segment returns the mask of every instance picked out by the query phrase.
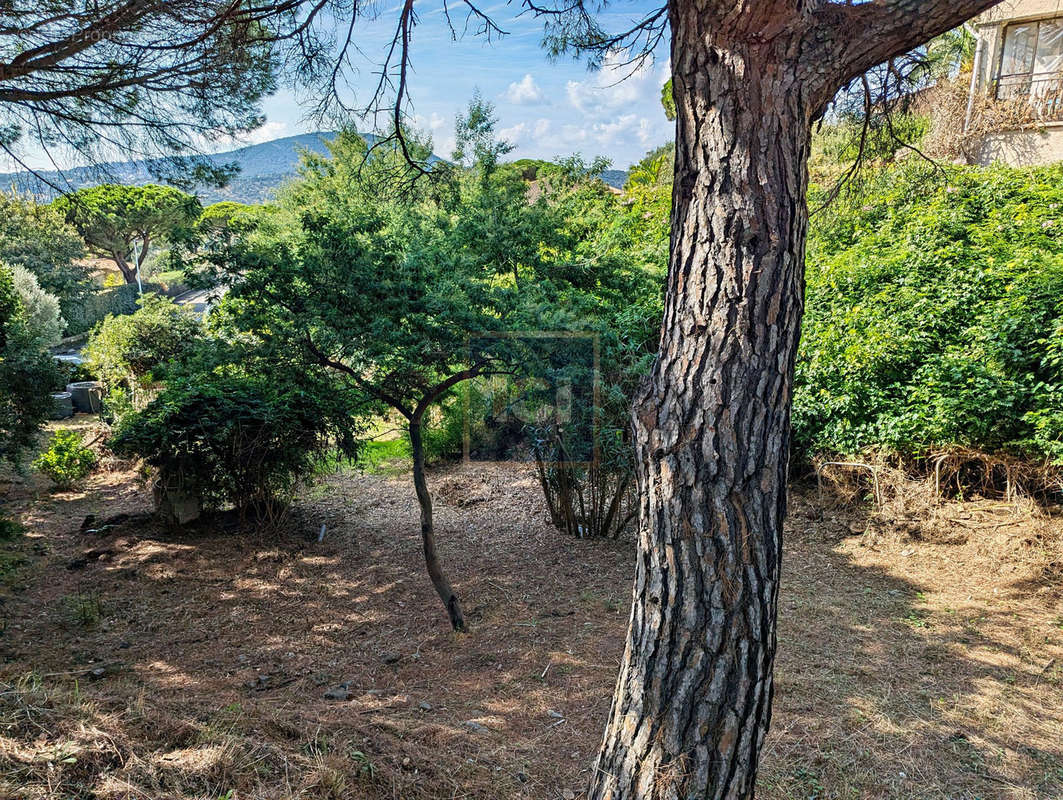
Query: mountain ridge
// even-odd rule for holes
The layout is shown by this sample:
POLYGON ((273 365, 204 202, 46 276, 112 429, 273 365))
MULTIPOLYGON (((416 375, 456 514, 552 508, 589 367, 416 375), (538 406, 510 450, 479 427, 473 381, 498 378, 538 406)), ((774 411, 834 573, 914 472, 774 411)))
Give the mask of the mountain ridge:
MULTIPOLYGON (((218 165, 235 163, 240 169, 225 188, 199 186, 194 192, 205 205, 225 200, 247 203, 263 202, 271 196, 281 184, 296 174, 302 151, 308 150, 322 155, 327 154, 326 142, 335 137, 335 132, 319 131, 314 133, 300 134, 243 146, 232 150, 209 155, 209 160, 218 165)), ((24 171, 0 174, 0 184, 48 201, 58 194, 48 183, 76 189, 108 182, 137 185, 155 182, 149 168, 150 160, 110 161, 97 167, 77 167, 66 170, 40 171, 38 176, 24 171)), ((376 139, 370 134, 364 136, 372 142, 376 139)))
MULTIPOLYGON (((204 205, 225 201, 253 204, 268 201, 282 185, 296 175, 302 152, 308 151, 322 155, 328 154, 326 143, 336 136, 335 131, 310 132, 243 146, 232 150, 210 155, 209 159, 218 165, 235 163, 240 171, 222 188, 202 186, 193 191, 204 205)), ((31 195, 45 201, 53 199, 58 193, 48 183, 77 189, 109 182, 137 185, 155 182, 149 169, 150 160, 113 161, 96 167, 77 167, 61 171, 57 170, 41 171, 38 176, 28 172, 11 172, 0 174, 0 186, 31 195)), ((621 188, 628 174, 620 170, 606 170, 601 177, 608 185, 621 188)), ((371 144, 378 140, 374 134, 360 134, 371 144)))

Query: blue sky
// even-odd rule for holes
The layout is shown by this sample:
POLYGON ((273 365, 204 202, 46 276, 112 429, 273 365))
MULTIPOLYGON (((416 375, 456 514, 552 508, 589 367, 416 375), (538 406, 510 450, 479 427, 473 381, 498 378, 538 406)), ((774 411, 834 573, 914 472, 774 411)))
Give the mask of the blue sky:
MULTIPOLYGON (((483 7, 508 34, 488 42, 470 33, 454 42, 443 17, 441 4, 425 2, 413 37, 410 113, 416 125, 433 136, 436 152, 447 156, 452 148, 455 114, 466 106, 476 89, 495 106, 500 134, 517 147, 510 157, 551 158, 578 152, 589 159, 602 154, 612 160, 615 168, 626 168, 648 150, 671 139, 674 133, 660 106, 660 90, 669 73, 665 47, 654 62, 629 75, 632 69, 610 61, 601 71, 589 72, 584 64, 567 59, 552 62, 540 47, 542 24, 529 16, 518 16, 519 5, 500 3, 483 7)), ((378 19, 362 25, 356 39, 364 56, 352 81, 356 101, 363 101, 376 82, 375 67, 391 37, 398 9, 391 2, 379 12, 378 19)), ((243 141, 263 141, 314 130, 292 92, 283 91, 265 102, 266 125, 243 141)), ((655 7, 641 0, 612 6, 602 17, 609 30, 617 30, 655 7)), ((464 21, 463 15, 451 13, 457 26, 464 21)))
MULTIPOLYGON (((662 43, 657 58, 634 71, 616 58, 594 73, 574 59, 550 60, 540 46, 544 26, 529 14, 521 14, 520 1, 491 3, 482 7, 507 34, 487 40, 475 35, 475 21, 469 33, 454 40, 438 0, 418 0, 419 23, 414 30, 407 111, 415 126, 432 136, 436 153, 445 157, 453 150, 455 118, 477 91, 495 106, 499 134, 516 147, 509 158, 552 158, 579 153, 589 161, 598 155, 609 158, 615 168, 625 169, 651 149, 673 139, 673 125, 664 116, 659 94, 669 72, 667 42, 662 43)), ((353 108, 365 103, 378 81, 378 67, 390 43, 401 6, 394 0, 380 0, 375 19, 361 19, 354 39, 358 49, 355 73, 350 76, 351 96, 344 96, 353 108)), ((220 152, 244 145, 320 130, 322 124, 307 119, 302 100, 286 88, 264 101, 265 125, 243 138, 213 142, 203 148, 209 152, 220 152)), ((623 31, 660 6, 647 0, 616 1, 597 17, 607 31, 623 31)), ((77 166, 82 160, 55 145, 49 155, 29 141, 22 155, 29 166, 42 169, 77 166)), ((459 29, 465 18, 460 5, 451 0, 452 20, 459 29)), ((19 170, 19 165, 0 155, 0 171, 19 170)), ((129 153, 103 152, 106 159, 123 160, 129 153)), ((374 129, 371 120, 357 126, 363 131, 374 129)))

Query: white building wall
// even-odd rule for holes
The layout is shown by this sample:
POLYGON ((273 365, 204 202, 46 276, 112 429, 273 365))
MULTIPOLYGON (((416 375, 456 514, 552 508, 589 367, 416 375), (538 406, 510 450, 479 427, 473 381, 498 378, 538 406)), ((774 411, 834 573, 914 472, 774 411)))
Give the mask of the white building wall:
MULTIPOLYGON (((1063 0, 1005 0, 971 22, 983 44, 976 84, 976 91, 980 96, 992 91, 1000 69, 1004 29, 1010 23, 1063 16, 1063 0)), ((977 162, 984 165, 999 162, 1014 166, 1041 164, 1063 161, 1063 122, 1051 122, 1036 130, 1007 131, 985 137, 978 151, 977 162)))

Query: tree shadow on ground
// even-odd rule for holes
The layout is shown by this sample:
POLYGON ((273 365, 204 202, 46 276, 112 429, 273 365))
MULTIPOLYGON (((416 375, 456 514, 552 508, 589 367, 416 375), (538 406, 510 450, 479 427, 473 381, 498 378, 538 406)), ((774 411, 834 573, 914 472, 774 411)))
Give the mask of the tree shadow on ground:
POLYGON ((1026 798, 1063 796, 1063 675, 1052 671, 1052 658, 1063 654, 1063 637, 1058 626, 1052 631, 1053 604, 1042 595, 1013 596, 1016 578, 999 574, 973 541, 964 546, 918 543, 904 537, 838 536, 838 522, 822 519, 812 495, 793 504, 780 612, 780 639, 775 720, 762 771, 762 796, 784 798, 1026 798))
MULTIPOLYGON (((585 784, 608 709, 626 629, 633 555, 630 544, 571 540, 547 525, 531 471, 446 469, 433 480, 467 482, 472 505, 437 507, 443 561, 475 624, 470 635, 454 636, 422 567, 416 506, 407 480, 341 475, 304 503, 288 528, 255 537, 208 519, 195 532, 175 533, 141 521, 105 533, 110 553, 74 570, 66 568, 87 546, 75 523, 98 500, 73 496, 35 514, 30 537, 47 537, 52 551, 31 569, 35 578, 11 605, 0 691, 0 718, 20 721, 0 744, 0 762, 38 797, 220 797, 232 789, 237 797, 556 798, 585 784), (99 611, 78 616, 77 597, 97 598, 99 611), (70 764, 58 756, 74 748, 79 753, 70 764), (18 684, 31 670, 42 678, 18 684)), ((1063 753, 1058 736, 1063 695, 1059 673, 1037 671, 1059 636, 1046 643, 1047 606, 1027 608, 1007 597, 989 602, 976 593, 979 567, 946 587, 933 561, 957 552, 931 545, 902 561, 902 545, 863 548, 860 537, 837 537, 837 519, 812 520, 798 501, 790 528, 781 606, 776 710, 762 769, 760 796, 771 798, 1049 798, 1063 794, 1063 753)), ((144 493, 129 497, 115 484, 107 510, 133 514, 148 507, 144 493)))

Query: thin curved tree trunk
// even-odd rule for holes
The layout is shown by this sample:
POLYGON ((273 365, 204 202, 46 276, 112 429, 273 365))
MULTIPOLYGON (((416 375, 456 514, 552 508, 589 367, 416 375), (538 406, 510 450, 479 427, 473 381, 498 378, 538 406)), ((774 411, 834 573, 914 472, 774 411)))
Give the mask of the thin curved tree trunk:
POLYGON ((697 17, 675 21, 673 5, 673 76, 677 113, 676 171, 667 298, 659 358, 633 409, 641 508, 634 600, 626 652, 589 796, 593 800, 752 798, 759 752, 770 722, 776 615, 790 425, 789 410, 803 301, 803 268, 807 213, 805 201, 810 112, 799 81, 786 64, 749 48, 726 51, 710 45, 697 17))
POLYGON ((420 508, 421 533, 426 567, 431 580, 447 612, 452 628, 456 631, 465 631, 466 627, 459 600, 444 574, 436 547, 434 531, 432 499, 427 486, 424 464, 424 450, 420 416, 415 415, 409 422, 409 430, 413 460, 413 475, 415 490, 420 508))

